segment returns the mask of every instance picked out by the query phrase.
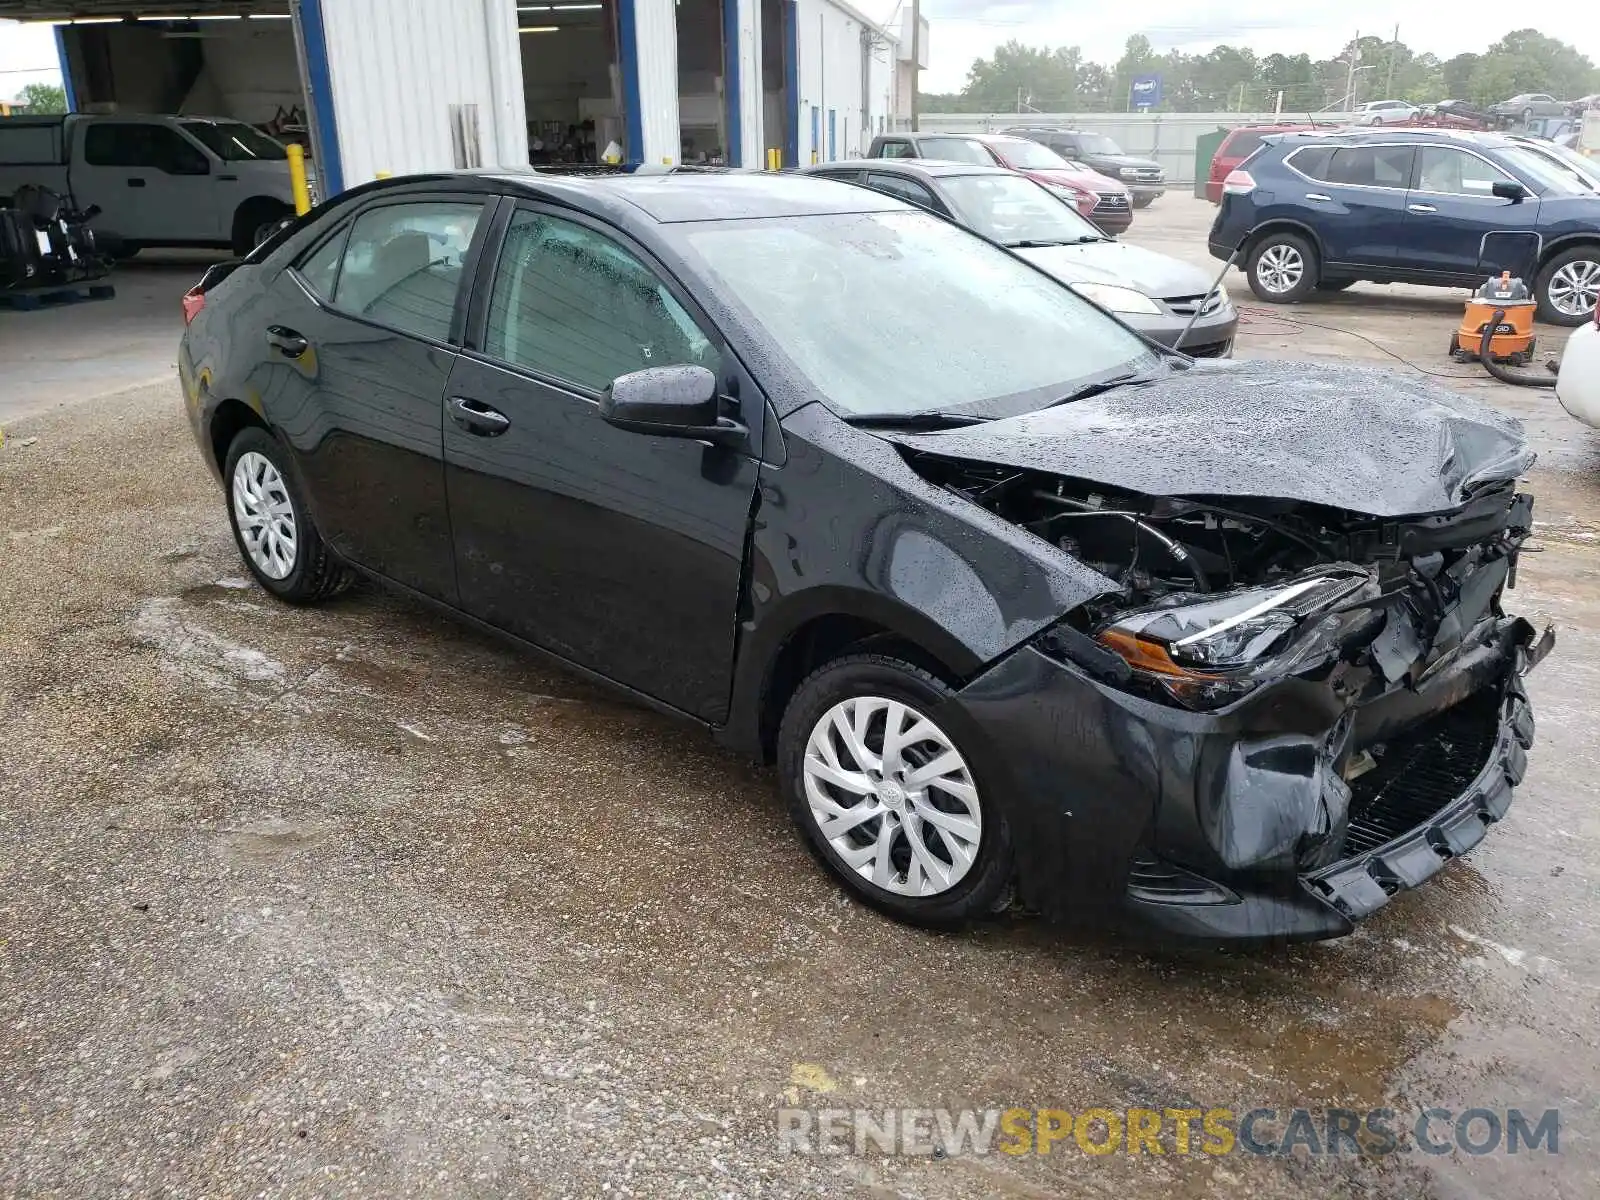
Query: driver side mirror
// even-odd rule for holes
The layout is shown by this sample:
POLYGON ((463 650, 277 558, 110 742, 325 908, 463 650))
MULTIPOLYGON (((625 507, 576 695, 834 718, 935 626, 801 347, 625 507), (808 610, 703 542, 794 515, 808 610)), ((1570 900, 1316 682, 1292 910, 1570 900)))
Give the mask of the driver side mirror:
POLYGON ((601 395, 600 414, 607 423, 624 430, 656 436, 705 441, 720 445, 738 444, 749 435, 745 425, 720 415, 717 377, 705 367, 686 364, 642 369, 616 378, 601 395))
POLYGON ((1491 190, 1495 197, 1509 200, 1516 204, 1527 198, 1528 190, 1519 182, 1502 180, 1493 182, 1491 190))

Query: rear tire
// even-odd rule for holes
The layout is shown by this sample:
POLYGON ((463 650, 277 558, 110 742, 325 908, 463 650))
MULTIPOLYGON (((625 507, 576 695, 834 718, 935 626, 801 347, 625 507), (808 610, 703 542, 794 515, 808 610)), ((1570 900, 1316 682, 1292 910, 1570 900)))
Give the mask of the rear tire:
POLYGON ((1555 256, 1537 274, 1535 288, 1538 319, 1555 325, 1575 327, 1594 319, 1596 298, 1600 296, 1600 245, 1582 245, 1555 256))
POLYGON ((1014 862, 1007 828, 981 764, 982 738, 948 686, 928 671, 888 655, 861 653, 828 663, 806 679, 790 700, 779 728, 777 764, 781 790, 811 852, 844 887, 865 903, 903 922, 935 928, 958 927, 1001 910, 1009 893, 1014 862))
POLYGON ((1320 267, 1316 250, 1308 240, 1300 235, 1284 231, 1274 231, 1263 235, 1252 248, 1247 263, 1247 277, 1253 293, 1266 303, 1289 304, 1301 302, 1315 289, 1319 281, 1320 267))
POLYGON ((244 257, 269 236, 283 219, 293 215, 293 210, 280 202, 263 198, 246 201, 235 213, 231 235, 232 249, 235 256, 244 257))
POLYGON ((224 474, 226 505, 230 524, 244 563, 261 586, 285 602, 298 605, 320 602, 348 588, 355 576, 332 555, 315 527, 283 447, 264 429, 252 425, 240 431, 229 446, 224 474))

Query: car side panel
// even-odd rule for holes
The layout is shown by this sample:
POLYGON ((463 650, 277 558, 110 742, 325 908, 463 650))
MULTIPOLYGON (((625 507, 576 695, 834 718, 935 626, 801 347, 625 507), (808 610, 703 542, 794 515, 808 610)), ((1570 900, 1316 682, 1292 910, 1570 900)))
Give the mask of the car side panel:
POLYGON ((843 615, 870 622, 919 645, 964 679, 1093 597, 1116 589, 1118 585, 1035 536, 917 475, 893 445, 867 431, 851 427, 818 403, 796 410, 783 422, 787 460, 781 468, 763 465, 750 549, 748 602, 742 618, 729 722, 722 739, 751 753, 759 752, 761 700, 776 657, 796 631, 816 617, 843 615))

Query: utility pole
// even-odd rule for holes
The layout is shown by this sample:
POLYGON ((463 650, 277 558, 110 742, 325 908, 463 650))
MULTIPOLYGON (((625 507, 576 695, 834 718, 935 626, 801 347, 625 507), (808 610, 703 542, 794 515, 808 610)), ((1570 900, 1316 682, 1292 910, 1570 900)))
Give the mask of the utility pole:
POLYGON ((911 131, 918 132, 918 116, 919 112, 918 89, 921 42, 920 31, 920 0, 911 0, 911 22, 912 26, 911 43, 910 114, 911 131))
POLYGON ((1391 48, 1389 64, 1388 80, 1384 94, 1384 99, 1392 99, 1398 47, 1398 37, 1399 27, 1398 22, 1395 27, 1391 48))
POLYGON ((1344 102, 1345 111, 1349 111, 1353 101, 1355 73, 1356 65, 1360 57, 1360 37, 1359 30, 1357 30, 1348 62, 1347 85, 1344 102))

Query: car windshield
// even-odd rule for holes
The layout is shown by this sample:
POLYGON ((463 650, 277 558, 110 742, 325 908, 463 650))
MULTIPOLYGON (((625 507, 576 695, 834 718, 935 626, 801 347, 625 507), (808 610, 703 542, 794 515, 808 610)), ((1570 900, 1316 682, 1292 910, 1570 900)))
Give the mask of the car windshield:
POLYGON ((699 259, 727 302, 766 333, 765 342, 846 418, 946 411, 1004 417, 1044 407, 1081 387, 1122 375, 1158 370, 1162 359, 1149 345, 1059 283, 1005 251, 929 214, 902 211, 761 220, 715 221, 677 227, 690 255, 699 259))
POLYGON ((224 161, 284 160, 287 156, 284 146, 251 126, 241 122, 188 120, 182 122, 183 129, 198 140, 224 161))
POLYGON ((998 153, 1003 157, 1007 164, 1017 168, 1031 170, 1052 170, 1067 169, 1071 166, 1062 156, 1044 146, 1034 142, 1019 139, 1015 141, 1008 141, 997 147, 998 153))
POLYGON ((992 165, 994 160, 980 143, 961 138, 950 137, 946 138, 923 138, 918 143, 919 156, 925 159, 985 165, 992 165))
POLYGON ((996 173, 983 175, 949 176, 939 179, 940 189, 965 225, 1007 246, 1025 243, 1105 240, 1102 234, 1074 208, 1034 181, 1019 175, 996 173))
POLYGON ((1076 135, 1080 153, 1085 154, 1121 156, 1126 153, 1115 140, 1105 135, 1093 133, 1081 133, 1076 135))
POLYGON ((1522 146, 1513 146, 1499 150, 1502 164, 1508 167, 1521 179, 1532 182, 1541 196, 1570 196, 1585 195, 1594 192, 1594 185, 1573 168, 1554 161, 1544 153, 1522 146))

